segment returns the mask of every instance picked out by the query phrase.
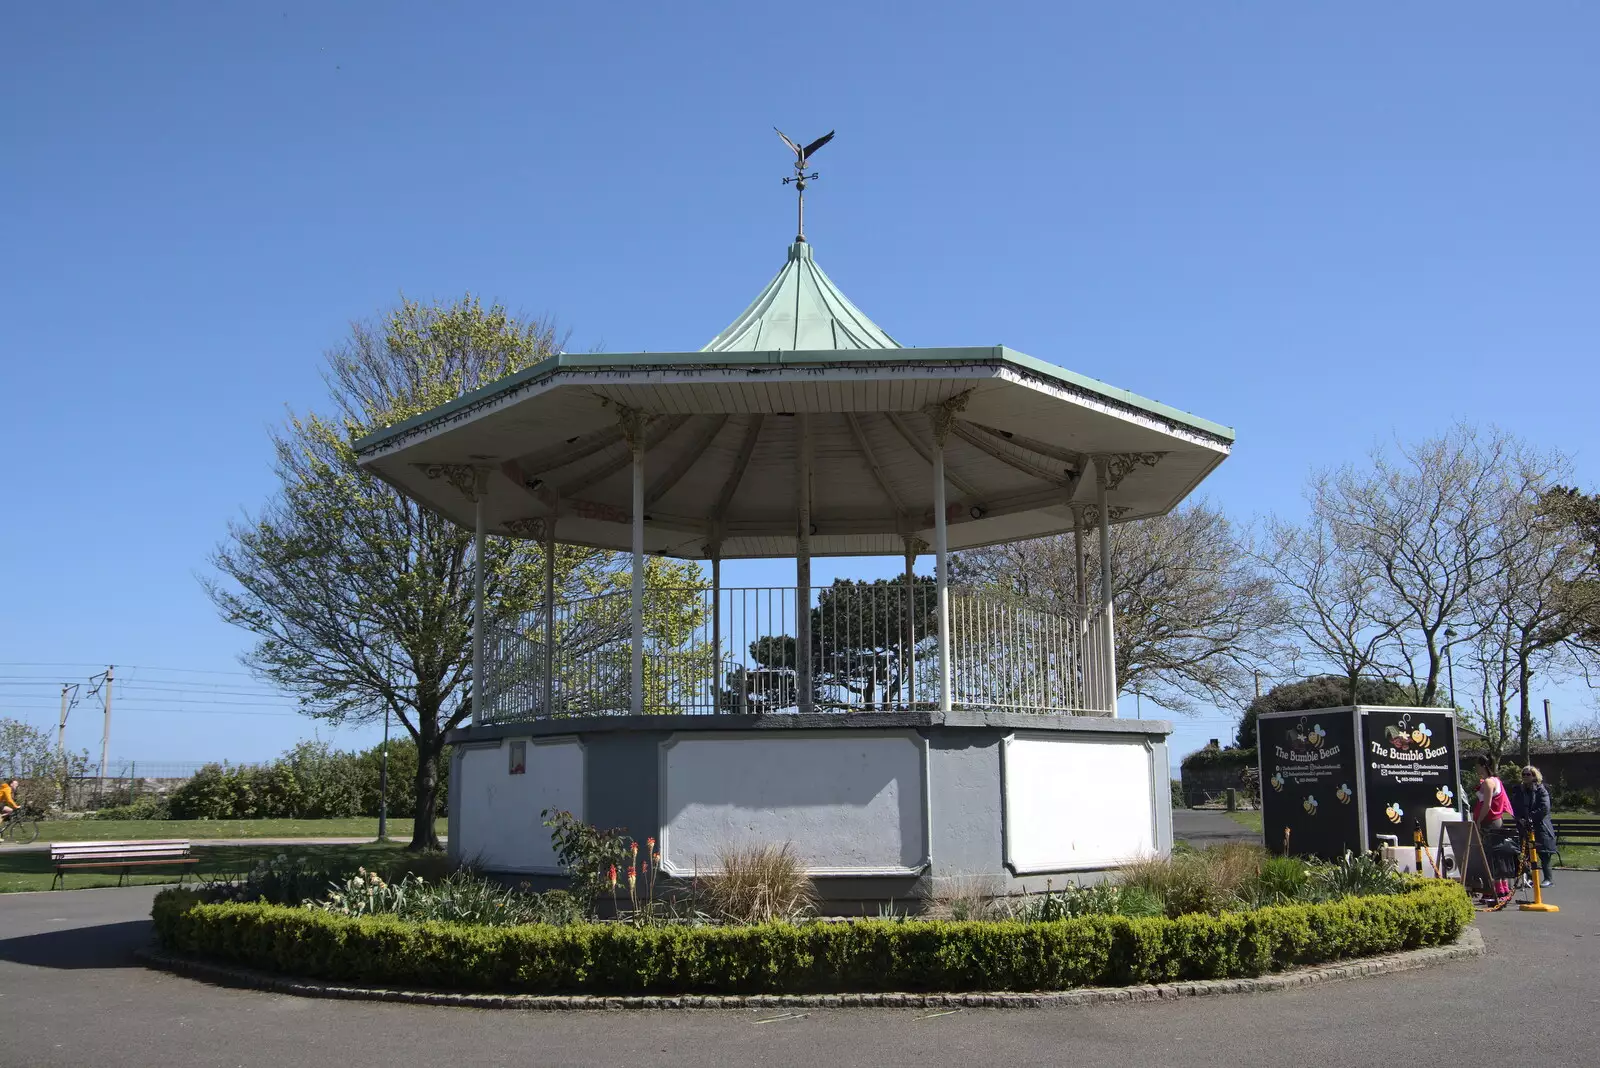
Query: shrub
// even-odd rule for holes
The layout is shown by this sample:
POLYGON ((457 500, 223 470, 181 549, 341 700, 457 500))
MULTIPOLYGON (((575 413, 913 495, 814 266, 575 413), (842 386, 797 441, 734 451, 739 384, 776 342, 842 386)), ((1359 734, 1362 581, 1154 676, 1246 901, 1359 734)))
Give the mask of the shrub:
POLYGON ((378 874, 362 868, 341 882, 330 887, 322 900, 307 903, 311 908, 349 917, 389 915, 410 922, 450 922, 494 926, 537 924, 558 925, 581 922, 587 914, 568 892, 557 890, 542 894, 522 893, 490 880, 464 872, 453 873, 433 883, 410 874, 391 884, 378 874))
POLYGON ((155 796, 140 797, 126 805, 106 807, 85 814, 84 818, 92 820, 120 821, 139 820, 164 820, 170 818, 170 807, 167 798, 155 796))
MULTIPOLYGON (((637 865, 637 843, 619 828, 600 829, 580 821, 570 811, 546 809, 540 812, 545 827, 551 827, 551 839, 560 865, 569 875, 573 895, 591 907, 605 894, 617 894, 620 872, 626 871, 631 861, 637 865)), ((647 850, 646 861, 651 860, 651 850, 647 850)))
POLYGON ((1171 798, 1171 806, 1174 808, 1186 808, 1187 806, 1184 796, 1182 780, 1178 778, 1173 778, 1170 780, 1171 798))
POLYGON ((1251 887, 1268 856, 1263 847, 1242 843, 1229 843, 1202 850, 1175 854, 1168 858, 1150 857, 1126 866, 1117 881, 1124 887, 1137 887, 1163 902, 1167 916, 1176 917, 1189 913, 1216 914, 1238 905, 1249 896, 1251 887))
POLYGON ((1406 885, 1405 877, 1398 872, 1394 862, 1373 854, 1359 854, 1347 851, 1341 859, 1330 864, 1319 865, 1311 869, 1310 880, 1329 898, 1345 896, 1399 893, 1406 885))
POLYGON ((817 901, 815 886, 789 844, 779 845, 728 846, 718 853, 718 872, 696 876, 696 898, 707 913, 723 922, 739 924, 759 924, 783 920, 792 921, 812 913, 817 901))
POLYGON ((1003 899, 995 903, 997 916, 1029 922, 1045 922, 1094 915, 1119 915, 1133 917, 1161 916, 1164 911, 1163 901, 1142 886, 1121 886, 1111 883, 1085 885, 1069 885, 1060 890, 1048 889, 1044 894, 1033 894, 1003 899))
POLYGON ((319 910, 268 905, 206 904, 195 890, 174 888, 157 896, 152 914, 159 938, 169 949, 296 975, 362 984, 541 993, 637 994, 889 991, 1033 990, 1251 976, 1282 968, 1447 943, 1473 918, 1472 905, 1457 882, 1416 880, 1401 894, 1179 919, 1090 916, 1044 923, 863 920, 849 923, 761 924, 739 927, 639 926, 605 923, 495 927, 449 923, 406 923, 392 916, 345 917, 319 910))

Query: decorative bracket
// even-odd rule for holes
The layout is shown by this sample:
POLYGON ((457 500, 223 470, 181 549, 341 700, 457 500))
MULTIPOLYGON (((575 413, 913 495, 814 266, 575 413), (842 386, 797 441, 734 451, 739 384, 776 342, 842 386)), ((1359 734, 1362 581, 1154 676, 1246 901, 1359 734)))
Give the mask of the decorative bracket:
POLYGON ((969 388, 943 401, 928 405, 926 410, 931 422, 935 441, 938 446, 944 446, 956 421, 957 413, 965 410, 973 389, 969 388))
POLYGON ((917 535, 903 535, 904 553, 908 558, 927 554, 930 550, 929 544, 917 535))
POLYGON ((541 516, 533 518, 517 518, 506 521, 503 526, 509 533, 519 538, 542 541, 545 537, 547 520, 541 516))
MULTIPOLYGON (((1097 506, 1090 504, 1074 507, 1081 508, 1084 528, 1091 529, 1099 525, 1099 514, 1097 506)), ((1110 522, 1118 521, 1130 512, 1131 508, 1120 506, 1108 506, 1107 511, 1110 522)))
POLYGON ((444 479, 468 500, 474 502, 487 492, 487 470, 464 464, 442 463, 429 464, 419 463, 412 465, 431 479, 444 479))
POLYGON ((1096 463, 1097 479, 1108 491, 1116 489, 1127 475, 1139 465, 1153 467, 1168 454, 1163 451, 1157 452, 1119 453, 1113 454, 1098 454, 1093 457, 1096 463))

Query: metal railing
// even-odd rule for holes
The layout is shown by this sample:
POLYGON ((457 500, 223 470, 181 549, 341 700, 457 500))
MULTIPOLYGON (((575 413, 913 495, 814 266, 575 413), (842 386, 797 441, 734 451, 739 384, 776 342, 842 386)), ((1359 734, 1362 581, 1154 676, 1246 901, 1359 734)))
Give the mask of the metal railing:
MULTIPOLYGON (((801 706, 800 593, 795 587, 707 589, 647 589, 644 605, 644 711, 651 714, 792 713, 801 706)), ((1102 620, 986 590, 950 590, 952 707, 1108 715, 1113 704, 1106 678, 1102 620)), ((817 713, 938 709, 937 592, 931 579, 914 581, 844 581, 806 591, 805 617, 810 629, 811 706, 817 713)), ((630 593, 619 591, 557 603, 550 626, 553 642, 547 651, 545 614, 538 610, 486 635, 485 722, 628 713, 632 710, 630 593)))

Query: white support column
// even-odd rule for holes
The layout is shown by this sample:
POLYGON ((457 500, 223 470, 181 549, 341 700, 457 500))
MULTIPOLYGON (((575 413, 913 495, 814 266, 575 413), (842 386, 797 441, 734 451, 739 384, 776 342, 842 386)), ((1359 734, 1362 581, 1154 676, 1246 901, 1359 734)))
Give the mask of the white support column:
POLYGON ((723 683, 723 660, 720 605, 721 599, 721 544, 719 540, 709 547, 712 566, 712 603, 711 608, 713 639, 713 671, 711 684, 712 713, 722 713, 720 696, 723 683))
POLYGON ((903 645, 901 669, 901 697, 904 708, 910 710, 915 708, 915 656, 916 588, 914 566, 922 544, 916 536, 906 535, 904 539, 904 586, 905 604, 902 640, 903 645))
POLYGON ((483 630, 485 522, 486 472, 476 471, 474 479, 473 601, 472 630, 472 660, 471 721, 473 725, 483 722, 484 678, 484 639, 483 630))
POLYGON ((643 658, 644 636, 644 508, 645 486, 642 420, 636 420, 637 431, 631 436, 630 444, 632 451, 632 582, 630 611, 631 623, 631 712, 636 716, 644 713, 644 679, 643 658))
POLYGON ((1084 542, 1083 509, 1078 505, 1072 505, 1074 525, 1075 593, 1080 628, 1087 622, 1087 580, 1084 542))
POLYGON ((802 412, 794 415, 797 437, 797 536, 796 583, 797 711, 802 714, 812 713, 814 704, 811 621, 809 604, 811 588, 811 502, 812 446, 808 416, 802 412))
POLYGON ((941 712, 948 713, 952 708, 951 685, 951 636, 948 579, 948 550, 944 445, 946 436, 938 431, 936 420, 936 438, 933 454, 934 502, 938 644, 939 706, 941 712))
POLYGON ((554 624, 556 544, 555 535, 556 515, 554 511, 545 519, 544 540, 545 573, 544 578, 544 615, 545 631, 542 693, 543 715, 553 715, 553 682, 555 635, 554 624))
POLYGON ((1109 510, 1107 502, 1108 458, 1099 456, 1096 460, 1096 498, 1099 528, 1101 583, 1101 612, 1104 641, 1105 686, 1109 714, 1116 718, 1118 693, 1115 648, 1114 611, 1114 589, 1109 532, 1109 510))

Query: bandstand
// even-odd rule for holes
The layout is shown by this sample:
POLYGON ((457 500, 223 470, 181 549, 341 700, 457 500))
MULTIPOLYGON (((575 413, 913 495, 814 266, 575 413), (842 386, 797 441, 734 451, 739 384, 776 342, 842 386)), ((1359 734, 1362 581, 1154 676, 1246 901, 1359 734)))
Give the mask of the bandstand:
POLYGON ((1168 513, 1230 452, 1232 430, 1006 348, 904 348, 849 301, 820 268, 801 230, 777 274, 744 312, 699 352, 560 355, 356 442, 360 463, 407 495, 477 534, 541 540, 548 564, 545 608, 510 627, 475 632, 472 723, 452 734, 449 849, 498 872, 541 881, 558 875, 541 809, 567 808, 588 822, 658 839, 666 875, 708 871, 723 845, 789 842, 836 903, 905 899, 977 876, 1006 891, 1087 877, 1171 845, 1166 721, 1117 719, 1110 568, 1093 591, 1085 585, 1084 539, 1095 537, 1106 560, 1110 525, 1168 513), (1066 532, 1076 536, 1078 605, 1066 607, 951 585, 950 552, 1066 532), (556 599, 553 563, 558 542, 632 553, 632 589, 575 600, 556 599), (903 579, 813 587, 814 556, 902 556, 903 579), (722 585, 722 560, 793 557, 793 586, 757 589, 722 585), (649 555, 706 561, 704 589, 663 592, 647 588, 649 555), (933 580, 914 574, 916 557, 932 553, 933 580))

